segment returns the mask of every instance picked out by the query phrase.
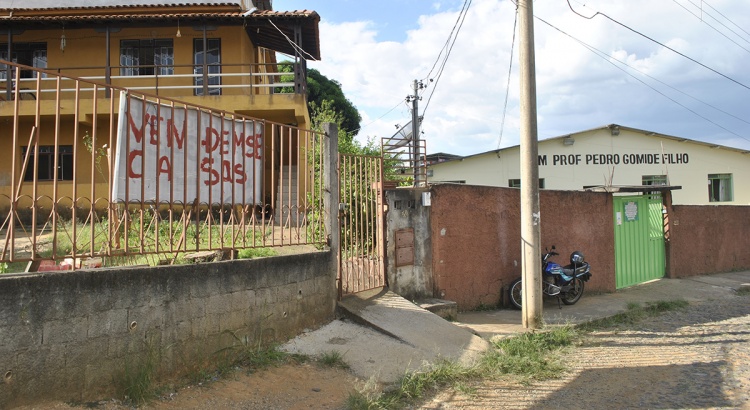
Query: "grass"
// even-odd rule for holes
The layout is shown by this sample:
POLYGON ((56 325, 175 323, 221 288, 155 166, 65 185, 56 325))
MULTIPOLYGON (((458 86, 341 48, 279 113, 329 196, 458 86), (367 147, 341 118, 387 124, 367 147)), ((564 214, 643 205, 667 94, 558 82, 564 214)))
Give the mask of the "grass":
POLYGON ((343 360, 343 355, 339 352, 334 350, 327 352, 323 353, 317 360, 320 364, 326 367, 335 368, 348 369, 349 365, 343 360))
POLYGON ((670 300, 666 301, 651 302, 647 303, 643 306, 637 303, 629 303, 626 311, 609 317, 595 320, 581 324, 576 327, 579 331, 588 332, 603 329, 613 328, 632 325, 639 321, 649 317, 653 317, 665 312, 683 309, 690 304, 684 300, 670 300))
POLYGON ((683 300, 670 300, 644 304, 630 303, 627 307, 627 311, 609 318, 601 319, 575 326, 568 325, 554 328, 546 328, 541 331, 526 333, 492 342, 492 348, 483 354, 477 362, 468 367, 452 361, 441 361, 427 368, 405 374, 392 390, 385 392, 379 390, 373 380, 368 381, 363 387, 349 396, 347 404, 350 409, 399 409, 408 407, 435 389, 447 387, 471 396, 474 391, 473 384, 486 380, 495 380, 505 377, 511 377, 520 383, 557 378, 567 369, 561 358, 567 349, 582 338, 584 333, 600 329, 631 325, 646 318, 656 316, 662 313, 685 308, 689 303, 683 300))
POLYGON ((745 286, 738 289, 737 292, 738 295, 750 295, 750 286, 745 286))
POLYGON ((442 360, 422 370, 407 373, 402 377, 393 390, 383 393, 376 390, 372 381, 366 383, 364 387, 349 396, 347 404, 352 409, 392 409, 403 408, 422 398, 426 393, 441 387, 449 386, 454 389, 469 394, 473 392, 472 383, 487 379, 496 379, 506 376, 515 376, 521 381, 550 379, 557 376, 565 369, 559 359, 560 351, 571 345, 578 334, 572 326, 565 326, 532 333, 528 333, 494 342, 491 349, 486 352, 472 365, 463 365, 454 361, 442 360))
POLYGON ((156 395, 156 391, 154 383, 159 360, 159 355, 152 343, 147 342, 145 352, 142 356, 135 361, 130 357, 125 358, 124 369, 121 381, 122 394, 125 402, 137 406, 145 404, 156 395))

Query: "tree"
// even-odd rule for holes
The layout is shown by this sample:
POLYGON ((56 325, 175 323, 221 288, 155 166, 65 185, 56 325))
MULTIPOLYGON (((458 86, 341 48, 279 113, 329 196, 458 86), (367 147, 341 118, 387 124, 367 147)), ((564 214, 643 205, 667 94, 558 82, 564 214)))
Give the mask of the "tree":
MULTIPOLYGON (((353 139, 357 134, 360 127, 361 117, 357 109, 350 100, 346 98, 341 88, 341 84, 335 80, 330 79, 315 69, 308 69, 307 78, 307 95, 308 107, 311 117, 317 112, 324 112, 328 115, 335 113, 337 121, 330 121, 338 124, 340 132, 340 141, 346 138, 346 143, 351 143, 353 139), (343 130, 346 135, 342 135, 343 130)), ((286 61, 279 65, 280 72, 293 72, 293 62, 286 61)), ((282 78, 282 81, 287 81, 292 79, 282 78)))

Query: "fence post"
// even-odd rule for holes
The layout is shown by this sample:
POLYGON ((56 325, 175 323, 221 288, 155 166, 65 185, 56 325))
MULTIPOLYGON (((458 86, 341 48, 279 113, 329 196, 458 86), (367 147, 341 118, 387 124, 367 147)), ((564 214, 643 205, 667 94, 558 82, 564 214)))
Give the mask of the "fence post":
POLYGON ((333 123, 323 123, 322 127, 325 134, 323 146, 323 174, 324 194, 323 200, 325 220, 325 228, 328 235, 328 242, 332 255, 336 262, 336 279, 339 280, 338 287, 338 293, 339 299, 342 295, 342 290, 340 252, 340 236, 339 215, 340 191, 338 173, 339 164, 338 149, 338 133, 337 124, 333 123))

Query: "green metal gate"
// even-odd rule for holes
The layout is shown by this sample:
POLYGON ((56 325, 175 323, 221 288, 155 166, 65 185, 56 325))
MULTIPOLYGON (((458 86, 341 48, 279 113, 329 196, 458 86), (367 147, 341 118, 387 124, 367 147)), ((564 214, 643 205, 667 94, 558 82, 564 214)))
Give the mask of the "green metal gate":
POLYGON ((665 271, 665 253, 662 204, 661 196, 657 194, 637 196, 614 197, 616 289, 622 288, 664 277, 665 271))

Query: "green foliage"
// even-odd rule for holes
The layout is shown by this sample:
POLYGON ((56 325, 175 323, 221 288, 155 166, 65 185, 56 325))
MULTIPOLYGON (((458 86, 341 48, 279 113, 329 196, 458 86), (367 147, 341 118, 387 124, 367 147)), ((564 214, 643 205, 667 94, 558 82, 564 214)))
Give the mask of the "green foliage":
POLYGON ((469 366, 462 365, 453 361, 443 360, 428 368, 406 374, 395 389, 385 393, 377 391, 371 383, 366 384, 363 388, 349 396, 348 404, 351 409, 392 409, 408 407, 427 393, 441 387, 448 386, 454 389, 470 393, 473 389, 470 383, 509 375, 519 377, 521 381, 530 380, 542 380, 559 376, 564 368, 559 358, 563 355, 559 352, 571 345, 577 336, 575 329, 569 326, 563 326, 535 333, 528 333, 494 342, 493 348, 483 354, 477 362, 469 366))
POLYGON ((248 259, 262 257, 268 257, 277 255, 277 252, 271 248, 246 248, 238 251, 237 255, 238 259, 248 259))
POLYGON ((587 322, 577 326, 578 330, 586 332, 609 328, 614 328, 627 325, 632 325, 646 318, 656 316, 664 312, 682 309, 690 304, 684 300, 672 300, 666 301, 649 302, 643 307, 636 303, 629 303, 626 311, 612 316, 587 322))
MULTIPOLYGON (((340 121, 331 121, 339 124, 339 130, 344 132, 344 136, 340 135, 340 141, 347 139, 349 143, 357 133, 360 127, 361 117, 358 111, 351 101, 346 98, 341 88, 341 84, 335 80, 330 79, 315 69, 308 69, 307 74, 307 94, 308 108, 311 115, 315 111, 315 107, 320 107, 327 102, 332 110, 340 115, 340 121)), ((293 63, 289 61, 281 62, 278 69, 282 72, 293 72, 293 63)), ((285 82, 293 81, 293 75, 282 76, 281 81, 285 82)), ((280 92, 290 92, 293 90, 281 89, 280 92)))
POLYGON ((145 404, 155 396, 155 389, 154 384, 159 358, 157 350, 153 347, 153 343, 147 341, 145 351, 139 358, 134 361, 132 356, 126 356, 124 364, 124 372, 121 378, 121 385, 124 401, 133 405, 138 406, 145 404))
POLYGON ((9 271, 9 267, 8 263, 2 262, 4 263, 0 263, 0 274, 8 273, 9 271))
POLYGON ((327 367, 347 369, 349 368, 349 365, 344 361, 341 353, 335 350, 331 351, 325 352, 318 358, 318 362, 323 365, 327 367))

